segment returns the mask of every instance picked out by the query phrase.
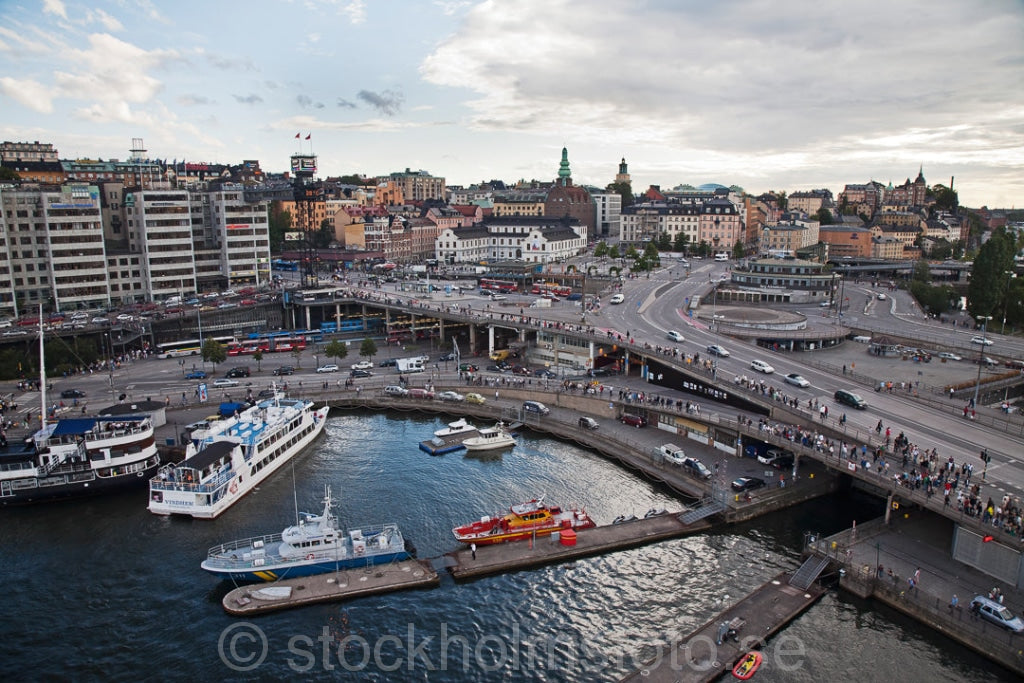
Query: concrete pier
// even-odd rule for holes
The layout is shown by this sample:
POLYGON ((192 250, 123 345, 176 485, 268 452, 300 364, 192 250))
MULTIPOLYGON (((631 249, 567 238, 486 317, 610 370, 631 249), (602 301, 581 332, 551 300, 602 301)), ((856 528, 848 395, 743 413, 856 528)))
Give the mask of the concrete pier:
POLYGON ((819 584, 812 584, 806 591, 789 584, 791 572, 778 575, 739 602, 720 613, 673 645, 671 652, 622 680, 636 683, 701 683, 714 680, 730 671, 747 651, 761 648, 764 642, 818 600, 825 591, 819 584), (721 638, 720 630, 723 623, 728 623, 736 631, 735 638, 721 638))
POLYGON ((657 541, 698 533, 711 528, 712 524, 705 519, 688 525, 680 520, 681 513, 670 513, 618 524, 576 531, 576 545, 564 546, 552 535, 539 536, 535 539, 492 545, 478 545, 475 560, 469 547, 446 554, 451 573, 457 581, 554 563, 647 544, 657 541))
POLYGON ((249 616, 311 604, 344 600, 400 590, 437 586, 440 582, 439 576, 426 561, 406 560, 397 562, 356 569, 351 569, 269 583, 245 585, 231 591, 222 598, 222 605, 227 613, 236 616, 249 616))

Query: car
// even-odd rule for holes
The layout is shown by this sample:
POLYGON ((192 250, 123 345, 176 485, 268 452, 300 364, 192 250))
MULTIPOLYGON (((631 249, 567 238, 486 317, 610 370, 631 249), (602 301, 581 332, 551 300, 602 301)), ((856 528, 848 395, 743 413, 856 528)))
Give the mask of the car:
POLYGON ((706 480, 712 478, 712 472, 705 464, 698 459, 693 457, 686 457, 680 465, 689 475, 699 479, 706 480))
POLYGON ((810 382, 797 373, 790 373, 784 376, 785 382, 802 388, 810 387, 810 382))
POLYGON ((225 373, 225 377, 232 378, 246 377, 250 377, 250 370, 245 367, 235 367, 230 369, 225 373))
POLYGON ((489 372, 502 373, 510 372, 508 366, 502 365, 493 364, 485 367, 485 370, 489 372))
POLYGON ((488 298, 492 301, 498 301, 507 300, 507 296, 500 294, 496 294, 492 293, 488 298))
POLYGON ((463 363, 459 365, 459 370, 463 372, 477 372, 480 368, 476 365, 468 363, 463 363))
POLYGON ((102 325, 110 323, 110 320, 106 317, 97 316, 90 319, 90 323, 94 324, 98 324, 102 325))
POLYGON ((229 378, 219 378, 213 381, 213 386, 216 388, 222 388, 239 386, 239 382, 237 380, 229 378))
POLYGON ((938 355, 939 358, 944 360, 961 361, 963 357, 955 353, 949 352, 940 352, 938 355))
POLYGON ((583 429, 593 430, 597 430, 599 427, 599 423, 594 419, 590 417, 586 416, 581 416, 578 421, 578 426, 583 429))
POLYGON ((272 389, 266 389, 258 391, 257 398, 258 400, 274 398, 278 392, 276 392, 272 389))
POLYGON ((609 303, 615 305, 624 303, 624 294, 614 294, 609 298, 609 303))
POLYGON ((404 387, 397 385, 391 385, 383 387, 383 394, 390 396, 404 397, 409 395, 409 390, 404 387))
POLYGON ((350 371, 349 377, 354 378, 367 378, 372 376, 373 374, 370 370, 362 369, 354 369, 350 371))
POLYGON ((756 457, 759 463, 773 467, 777 469, 787 469, 792 467, 795 460, 795 456, 792 452, 777 448, 770 448, 763 454, 756 457))
POLYGON ((826 307, 830 307, 832 305, 830 301, 824 301, 819 303, 819 307, 826 308, 826 307))
POLYGON ((834 400, 839 403, 858 409, 867 409, 867 402, 854 392, 847 390, 839 389, 834 394, 834 400))
POLYGON ((431 400, 435 398, 435 393, 423 388, 410 388, 407 395, 411 398, 431 400))
POLYGON ((644 427, 649 423, 645 417, 631 414, 623 414, 620 419, 623 424, 629 425, 638 428, 644 427))
POLYGON ((707 345, 706 350, 709 354, 722 357, 730 357, 730 352, 726 349, 720 345, 717 344, 707 345))
POLYGON ((553 302, 559 302, 560 298, 556 295, 550 292, 546 292, 540 295, 542 299, 547 299, 553 302))
POLYGON ((577 301, 581 300, 583 296, 582 293, 577 292, 573 292, 566 297, 566 300, 571 301, 577 301))
POLYGON ((397 366, 397 359, 392 358, 390 359, 386 359, 379 362, 378 367, 393 367, 397 366))
POLYGON ((485 398, 481 394, 477 393, 467 393, 464 399, 466 403, 473 404, 481 405, 485 403, 485 398))
POLYGON ((206 379, 208 375, 205 371, 195 370, 185 375, 185 379, 206 379))
POLYGON ((326 364, 317 368, 316 371, 318 373, 329 373, 338 372, 339 368, 338 364, 326 364))
POLYGON ((465 396, 454 391, 442 391, 436 395, 437 400, 452 402, 461 402, 465 400, 465 396))
POLYGON ((741 492, 758 489, 766 486, 765 480, 757 477, 745 476, 736 479, 731 484, 731 486, 734 491, 741 492))
POLYGON ((455 360, 455 353, 447 353, 439 356, 438 361, 442 362, 453 361, 455 360))
POLYGON ((761 372, 765 374, 770 374, 774 373, 774 369, 771 365, 764 361, 759 359, 753 359, 750 364, 751 369, 761 372))
POLYGON ((1009 609, 995 600, 980 595, 971 600, 970 607, 971 611, 986 620, 1010 631, 1016 633, 1024 632, 1024 622, 1019 617, 1015 617, 1009 609))
POLYGON ((974 360, 974 364, 979 364, 991 368, 998 366, 998 361, 990 357, 986 356, 982 356, 982 357, 974 360))
POLYGON ((971 338, 971 343, 976 344, 987 346, 993 345, 993 341, 983 336, 975 336, 971 338))
POLYGON ((557 374, 551 370, 547 368, 537 368, 533 373, 535 377, 552 379, 557 377, 557 374))
POLYGON ((116 316, 116 320, 124 322, 125 321, 131 321, 135 318, 132 314, 123 313, 116 316))
POLYGON ((294 367, 290 366, 280 366, 273 371, 274 376, 279 376, 292 375, 295 371, 294 367))
POLYGON ((679 332, 674 330, 670 330, 666 335, 668 339, 677 342, 684 342, 685 340, 684 336, 679 332))
POLYGON ((86 396, 85 392, 81 390, 77 389, 66 389, 61 392, 61 398, 67 399, 71 399, 82 398, 86 396))
POLYGON ((877 300, 882 301, 886 300, 887 296, 883 293, 879 292, 877 295, 877 300))
POLYGON ((369 360, 364 360, 351 365, 351 370, 371 370, 374 366, 373 362, 369 360))
POLYGON ((551 412, 544 404, 537 401, 528 400, 523 402, 522 409, 525 412, 530 412, 542 415, 547 415, 551 412))
POLYGON ((593 378, 602 377, 607 377, 612 375, 611 369, 607 367, 602 367, 598 368, 593 368, 587 371, 586 375, 593 378))

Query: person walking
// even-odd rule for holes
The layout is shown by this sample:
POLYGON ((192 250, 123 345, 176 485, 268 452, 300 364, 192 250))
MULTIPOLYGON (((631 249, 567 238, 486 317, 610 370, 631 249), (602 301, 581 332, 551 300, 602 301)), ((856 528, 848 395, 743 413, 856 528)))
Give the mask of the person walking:
POLYGON ((477 548, 475 543, 471 543, 471 546, 470 546, 472 558, 474 560, 476 560, 476 552, 477 548))

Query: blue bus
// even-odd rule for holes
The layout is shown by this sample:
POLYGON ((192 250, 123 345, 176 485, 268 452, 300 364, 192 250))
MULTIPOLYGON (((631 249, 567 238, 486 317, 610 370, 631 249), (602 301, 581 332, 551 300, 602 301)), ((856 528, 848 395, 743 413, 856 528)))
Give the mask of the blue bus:
POLYGON ((271 261, 271 269, 278 271, 287 271, 298 272, 298 262, 281 259, 275 259, 271 261))

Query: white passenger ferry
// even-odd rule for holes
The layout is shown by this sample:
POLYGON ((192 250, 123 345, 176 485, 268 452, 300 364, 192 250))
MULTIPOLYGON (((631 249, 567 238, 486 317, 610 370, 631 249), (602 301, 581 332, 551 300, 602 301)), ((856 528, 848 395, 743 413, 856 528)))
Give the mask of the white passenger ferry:
POLYGON ((194 431, 182 463, 162 467, 157 475, 150 480, 149 511, 163 515, 179 514, 208 519, 215 518, 314 441, 324 428, 329 407, 313 408, 313 402, 276 397, 259 403, 235 416, 213 422, 204 429, 194 431))

